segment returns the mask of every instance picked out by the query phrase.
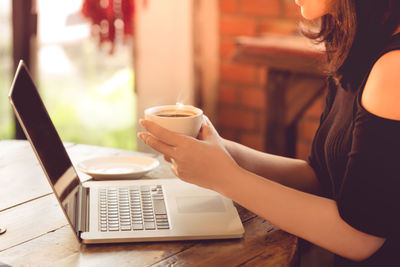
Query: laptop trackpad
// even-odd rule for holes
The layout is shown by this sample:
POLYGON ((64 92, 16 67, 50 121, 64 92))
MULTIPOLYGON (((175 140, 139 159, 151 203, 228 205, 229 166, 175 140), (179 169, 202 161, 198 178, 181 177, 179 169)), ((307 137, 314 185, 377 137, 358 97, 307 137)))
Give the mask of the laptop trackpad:
POLYGON ((225 207, 222 198, 219 196, 190 196, 186 197, 176 197, 177 206, 178 208, 178 212, 183 213, 196 213, 219 212, 225 212, 225 207))

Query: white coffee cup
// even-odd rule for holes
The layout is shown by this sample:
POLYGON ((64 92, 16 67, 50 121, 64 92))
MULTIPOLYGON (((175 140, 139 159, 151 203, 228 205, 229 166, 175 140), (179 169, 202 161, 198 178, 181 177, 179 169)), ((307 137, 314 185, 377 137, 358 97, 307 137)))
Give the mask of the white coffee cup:
POLYGON ((173 132, 194 137, 197 137, 202 124, 203 118, 203 111, 200 109, 190 105, 186 105, 176 104, 178 105, 173 105, 157 106, 149 108, 144 111, 145 119, 156 123, 162 127, 167 129, 173 132))

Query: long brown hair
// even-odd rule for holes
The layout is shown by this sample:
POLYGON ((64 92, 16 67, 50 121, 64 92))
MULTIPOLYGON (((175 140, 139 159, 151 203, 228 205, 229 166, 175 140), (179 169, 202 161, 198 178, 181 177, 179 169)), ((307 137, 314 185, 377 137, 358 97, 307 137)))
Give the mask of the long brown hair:
POLYGON ((303 31, 306 36, 317 41, 325 43, 329 75, 330 74, 340 81, 344 88, 350 87, 355 90, 363 76, 370 66, 375 56, 376 57, 380 50, 390 38, 400 24, 400 0, 332 0, 331 13, 323 16, 321 19, 321 26, 317 32, 303 31))

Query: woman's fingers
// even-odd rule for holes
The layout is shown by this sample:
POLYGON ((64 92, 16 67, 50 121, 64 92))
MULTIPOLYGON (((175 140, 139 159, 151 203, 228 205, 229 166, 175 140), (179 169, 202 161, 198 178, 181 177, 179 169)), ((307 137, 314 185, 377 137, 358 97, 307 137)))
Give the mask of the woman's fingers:
POLYGON ((219 136, 217 132, 210 121, 207 116, 204 115, 203 118, 202 126, 200 130, 199 137, 200 140, 210 140, 210 138, 214 138, 214 139, 219 136))
POLYGON ((171 163, 171 169, 174 174, 178 177, 179 177, 178 175, 177 166, 174 160, 172 158, 171 161, 172 165, 171 163))
POLYGON ((209 116, 203 115, 203 121, 207 124, 211 124, 211 122, 208 117, 209 116))
POLYGON ((181 143, 185 136, 179 135, 168 130, 162 127, 151 121, 145 120, 140 120, 140 124, 149 132, 155 137, 160 140, 166 144, 173 146, 177 146, 180 142, 181 143))
POLYGON ((171 163, 172 162, 170 157, 166 156, 168 155, 163 155, 163 156, 166 161, 171 163))
POLYGON ((174 157, 175 155, 176 148, 165 143, 159 140, 153 136, 147 133, 141 132, 142 133, 138 133, 138 137, 143 140, 144 143, 149 146, 163 154, 170 158, 174 157))
POLYGON ((204 120, 206 124, 207 125, 208 125, 213 132, 218 133, 214 126, 207 116, 204 116, 204 120))

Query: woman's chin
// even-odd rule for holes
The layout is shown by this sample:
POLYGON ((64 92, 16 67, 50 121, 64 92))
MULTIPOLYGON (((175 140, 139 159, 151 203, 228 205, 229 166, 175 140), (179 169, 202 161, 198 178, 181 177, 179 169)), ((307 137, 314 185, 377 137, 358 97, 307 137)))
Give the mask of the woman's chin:
POLYGON ((325 14, 317 14, 313 12, 310 12, 306 9, 302 7, 301 6, 301 11, 302 17, 308 20, 314 20, 319 18, 323 16, 325 14))

